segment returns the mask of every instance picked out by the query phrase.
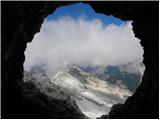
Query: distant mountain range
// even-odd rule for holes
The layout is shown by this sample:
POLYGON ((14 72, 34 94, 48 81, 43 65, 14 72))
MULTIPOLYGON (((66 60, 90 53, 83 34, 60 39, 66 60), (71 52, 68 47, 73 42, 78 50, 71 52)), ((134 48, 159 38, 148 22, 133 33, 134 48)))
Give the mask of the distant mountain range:
POLYGON ((82 70, 88 73, 90 73, 96 77, 102 80, 108 81, 109 83, 113 84, 117 83, 117 81, 122 83, 123 85, 127 86, 130 91, 135 92, 136 88, 139 86, 143 75, 144 69, 145 68, 143 64, 142 63, 138 64, 140 63, 128 63, 130 64, 126 64, 114 66, 108 65, 110 66, 95 66, 97 67, 89 66, 81 67, 82 70))
POLYGON ((95 118, 99 117, 104 114, 108 113, 112 105, 118 103, 123 103, 127 98, 127 97, 131 96, 140 83, 143 71, 142 66, 143 68, 143 65, 135 64, 126 64, 128 65, 110 66, 95 66, 97 67, 89 66, 82 67, 76 66, 71 66, 54 74, 53 77, 48 77, 44 69, 38 66, 33 67, 30 72, 25 72, 24 77, 24 81, 39 81, 40 84, 37 84, 40 90, 44 90, 43 92, 51 96, 55 97, 55 96, 60 99, 62 99, 67 98, 64 96, 69 96, 76 101, 76 103, 81 111, 88 117, 91 118, 95 118), (54 92, 57 90, 59 92, 54 92), (48 92, 50 91, 55 91, 53 92, 48 92), (29 75, 31 76, 33 77, 29 77, 29 75))

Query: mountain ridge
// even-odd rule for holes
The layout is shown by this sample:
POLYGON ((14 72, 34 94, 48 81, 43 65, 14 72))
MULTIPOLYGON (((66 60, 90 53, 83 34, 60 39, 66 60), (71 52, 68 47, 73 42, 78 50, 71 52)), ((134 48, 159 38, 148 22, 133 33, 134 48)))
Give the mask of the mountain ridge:
MULTIPOLYGON (((37 67, 33 68, 31 72, 35 78, 39 81, 41 85, 37 84, 38 87, 46 94, 50 96, 55 96, 60 99, 63 99, 65 96, 60 97, 61 95, 53 93, 52 94, 48 92, 53 90, 51 89, 57 90, 61 91, 59 92, 64 94, 62 95, 66 95, 68 96, 74 100, 76 105, 77 105, 82 113, 89 118, 97 118, 110 111, 110 108, 115 104, 120 103, 122 104, 127 98, 133 94, 133 91, 130 90, 128 85, 123 83, 125 82, 121 79, 123 78, 125 72, 128 75, 132 74, 137 73, 136 75, 140 75, 139 71, 133 70, 137 67, 131 67, 133 69, 129 70, 127 69, 131 66, 126 65, 116 66, 105 66, 97 67, 90 66, 90 68, 86 70, 82 67, 81 67, 74 65, 73 66, 69 66, 68 68, 61 70, 59 72, 52 74, 54 75, 48 76, 45 72, 43 68, 37 67), (53 84, 53 88, 49 87, 49 89, 48 90, 48 86, 52 86, 51 84, 53 84), (116 79, 116 75, 117 73, 119 79, 116 79), (113 80, 109 78, 112 76, 113 80), (48 79, 45 81, 44 83, 44 79, 48 79)), ((130 79, 125 79, 128 80, 130 79)))

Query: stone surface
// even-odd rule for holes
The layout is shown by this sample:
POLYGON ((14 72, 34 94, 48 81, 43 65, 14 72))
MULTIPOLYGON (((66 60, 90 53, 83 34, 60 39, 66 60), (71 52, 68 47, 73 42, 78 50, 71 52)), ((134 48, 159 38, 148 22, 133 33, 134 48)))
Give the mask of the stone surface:
MULTIPOLYGON (((48 110, 37 103, 33 103, 30 99, 23 95, 21 87, 23 83, 22 81, 23 75, 23 65, 25 57, 24 54, 27 42, 31 42, 35 33, 39 32, 41 25, 45 17, 50 14, 59 6, 63 5, 70 4, 70 2, 7 2, 3 1, 2 4, 2 69, 2 118, 54 118, 53 116, 50 115, 48 110)), ((158 63, 159 56, 158 51, 159 44, 158 26, 159 22, 158 15, 158 1, 146 2, 113 2, 109 1, 104 3, 100 2, 87 2, 98 12, 103 13, 107 15, 112 15, 120 18, 124 20, 132 20, 133 29, 135 36, 141 39, 141 44, 144 48, 144 62, 146 69, 141 84, 136 91, 133 96, 129 97, 126 102, 122 105, 115 107, 111 110, 109 114, 109 118, 158 118, 159 108, 159 87, 158 74, 159 70, 158 63)), ((63 113, 63 118, 68 118, 66 117, 68 116, 63 113)), ((55 118, 62 118, 60 114, 55 118)))
MULTIPOLYGON (((66 118, 81 118, 81 119, 85 118, 85 117, 77 105, 75 100, 70 96, 62 91, 61 89, 51 82, 51 80, 44 74, 35 76, 31 73, 25 71, 24 73, 24 77, 23 79, 24 81, 21 87, 22 93, 26 100, 27 99, 28 99, 33 103, 41 106, 41 108, 44 112, 41 113, 39 118, 47 118, 45 117, 54 118, 62 118, 63 120, 64 116, 66 118), (45 115, 47 114, 48 116, 45 115)), ((32 115, 37 114, 37 115, 39 114, 36 109, 36 111, 33 111, 32 115)))

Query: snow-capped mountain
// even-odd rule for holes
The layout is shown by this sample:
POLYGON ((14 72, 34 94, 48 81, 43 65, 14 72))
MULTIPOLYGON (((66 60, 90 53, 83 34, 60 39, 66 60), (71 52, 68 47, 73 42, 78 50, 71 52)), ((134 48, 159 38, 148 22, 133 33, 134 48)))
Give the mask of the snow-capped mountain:
POLYGON ((31 74, 26 74, 25 73, 24 80, 24 81, 28 81, 29 76, 27 78, 27 75, 29 75, 34 77, 34 82, 39 89, 44 93, 49 96, 51 96, 55 99, 60 99, 64 100, 68 98, 68 97, 72 100, 74 100, 81 111, 85 115, 90 118, 96 118, 108 113, 113 104, 119 103, 123 103, 127 98, 127 97, 131 96, 134 91, 139 84, 143 73, 144 69, 138 69, 144 67, 138 64, 125 64, 127 65, 111 66, 87 66, 83 67, 75 66, 70 66, 67 68, 63 70, 57 72, 50 75, 47 75, 47 74, 43 68, 36 66, 38 67, 33 67, 31 70, 31 74))
POLYGON ((112 84, 114 84, 118 82, 116 81, 120 81, 126 86, 127 86, 130 91, 135 92, 136 89, 140 84, 143 74, 145 68, 143 64, 141 63, 130 63, 126 64, 119 65, 113 66, 114 65, 103 66, 89 66, 81 67, 81 69, 84 69, 82 70, 88 73, 90 73, 96 77, 103 80, 110 82, 112 84))
POLYGON ((104 114, 108 113, 112 105, 116 103, 123 103, 127 97, 131 95, 133 93, 129 91, 126 86, 125 86, 119 82, 118 83, 113 85, 108 82, 94 77, 94 75, 87 73, 83 71, 79 68, 75 66, 72 67, 66 70, 58 72, 54 77, 53 76, 52 82, 58 86, 75 99, 77 104, 82 112, 87 116, 90 118, 95 118, 99 117, 104 114))

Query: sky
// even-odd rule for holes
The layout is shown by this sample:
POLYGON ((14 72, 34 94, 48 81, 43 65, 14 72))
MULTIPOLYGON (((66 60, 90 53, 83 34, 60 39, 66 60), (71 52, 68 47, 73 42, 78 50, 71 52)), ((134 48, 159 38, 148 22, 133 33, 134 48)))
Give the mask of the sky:
POLYGON ((43 66, 47 73, 50 74, 55 73, 66 68, 67 66, 72 65, 84 66, 88 65, 95 66, 101 66, 114 65, 125 64, 133 62, 141 62, 143 58, 143 49, 140 44, 140 40, 136 38, 132 30, 131 21, 123 21, 112 16, 106 16, 99 13, 95 13, 93 9, 89 5, 81 3, 73 4, 68 6, 60 7, 52 14, 47 17, 44 21, 41 28, 40 32, 35 35, 33 41, 27 44, 27 48, 25 52, 26 60, 25 58, 24 69, 30 71, 33 66, 43 66))
POLYGON ((124 21, 123 21, 117 18, 115 18, 112 16, 107 16, 103 14, 97 13, 92 8, 90 5, 86 4, 79 2, 81 3, 77 3, 61 7, 58 8, 54 13, 54 14, 49 15, 47 18, 47 20, 50 20, 57 19, 62 16, 69 16, 75 19, 79 19, 79 17, 83 17, 89 21, 95 19, 99 19, 103 22, 105 26, 111 23, 115 24, 116 25, 121 25, 121 24, 126 22, 124 21))

